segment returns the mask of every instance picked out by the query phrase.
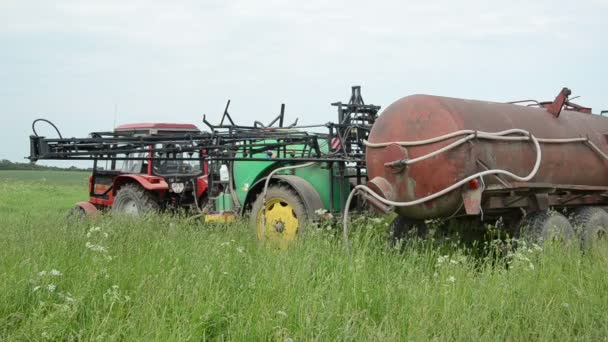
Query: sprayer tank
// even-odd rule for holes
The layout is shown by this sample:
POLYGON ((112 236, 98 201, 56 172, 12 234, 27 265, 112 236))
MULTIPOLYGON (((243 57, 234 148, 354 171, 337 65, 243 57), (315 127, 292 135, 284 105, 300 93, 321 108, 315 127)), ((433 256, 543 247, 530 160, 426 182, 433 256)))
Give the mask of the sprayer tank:
MULTIPOLYGON (((369 143, 379 143, 424 140, 462 130, 497 132, 515 128, 526 130, 538 138, 562 139, 583 137, 587 138, 603 151, 607 151, 608 119, 597 115, 565 110, 557 117, 543 108, 424 95, 413 95, 398 100, 385 109, 373 126, 369 136, 369 143)), ((367 147, 366 160, 371 187, 385 197, 402 202, 415 200, 437 192, 477 172, 489 169, 503 169, 522 176, 529 174, 536 160, 536 151, 531 141, 500 141, 476 139, 429 159, 401 168, 389 167, 384 164, 398 160, 407 160, 428 154, 461 138, 461 136, 430 144, 406 147, 395 144, 380 148, 367 147)), ((531 183, 601 186, 608 186, 608 163, 584 141, 564 144, 541 143, 542 157, 540 168, 531 183)), ((457 211, 462 204, 462 189, 458 189, 436 199, 415 206, 395 208, 399 214, 408 217, 422 219, 445 217, 457 211)), ((485 176, 481 181, 488 185, 502 181, 494 176, 485 176)))

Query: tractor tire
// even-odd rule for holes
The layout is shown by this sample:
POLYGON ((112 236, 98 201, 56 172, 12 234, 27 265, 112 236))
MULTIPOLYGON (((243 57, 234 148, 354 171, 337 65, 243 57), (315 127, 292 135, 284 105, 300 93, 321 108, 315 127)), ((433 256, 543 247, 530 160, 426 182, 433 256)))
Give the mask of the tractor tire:
POLYGON ((309 218, 302 200, 291 188, 285 186, 273 185, 268 187, 266 195, 266 203, 264 203, 263 194, 259 194, 253 204, 250 219, 250 225, 255 233, 258 240, 278 243, 280 247, 285 247, 291 241, 295 239, 297 235, 301 233, 309 218))
POLYGON ((542 210, 530 214, 525 218, 520 225, 520 236, 523 240, 531 243, 544 244, 550 241, 568 243, 572 241, 575 236, 575 232, 572 225, 565 216, 557 212, 550 210, 542 210))
POLYGON ((73 206, 68 212, 66 216, 66 220, 69 226, 70 225, 74 225, 81 222, 85 220, 86 216, 84 209, 78 206, 73 206))
POLYGON ((400 241, 407 241, 407 239, 413 237, 424 238, 428 232, 428 228, 426 224, 423 220, 418 220, 410 219, 399 215, 394 218, 389 227, 389 242, 392 244, 397 243, 400 241))
POLYGON ((600 240, 608 237, 608 214, 604 209, 597 207, 591 207, 587 206, 576 209, 574 213, 573 223, 577 229, 580 229, 580 233, 581 243, 583 248, 590 248, 600 240))
POLYGON ((135 184, 126 184, 119 189, 117 195, 116 195, 111 209, 113 214, 121 214, 135 216, 140 216, 152 212, 157 212, 159 209, 159 204, 151 193, 140 186, 135 184))

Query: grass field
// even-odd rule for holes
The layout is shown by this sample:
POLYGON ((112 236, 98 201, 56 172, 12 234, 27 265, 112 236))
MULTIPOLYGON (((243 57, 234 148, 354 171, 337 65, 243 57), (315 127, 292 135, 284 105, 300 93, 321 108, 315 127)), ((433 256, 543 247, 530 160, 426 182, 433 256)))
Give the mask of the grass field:
POLYGON ((70 185, 83 187, 87 185, 87 181, 90 174, 89 172, 75 171, 22 171, 0 170, 0 181, 4 182, 17 181, 23 181, 43 183, 47 183, 53 185, 70 185))
POLYGON ((86 198, 86 175, 69 173, 0 174, 0 340, 66 340, 182 341, 187 340, 274 340, 279 341, 326 340, 439 340, 487 341, 502 340, 576 340, 599 341, 608 339, 608 250, 606 246, 584 253, 575 248, 563 249, 533 246, 519 249, 507 257, 493 257, 491 253, 474 257, 452 240, 412 242, 405 252, 387 246, 384 236, 385 224, 382 220, 357 218, 352 235, 352 248, 347 252, 333 232, 311 227, 289 250, 281 251, 259 245, 245 225, 209 226, 183 218, 152 216, 137 220, 107 216, 67 226, 64 212, 75 202, 86 198))

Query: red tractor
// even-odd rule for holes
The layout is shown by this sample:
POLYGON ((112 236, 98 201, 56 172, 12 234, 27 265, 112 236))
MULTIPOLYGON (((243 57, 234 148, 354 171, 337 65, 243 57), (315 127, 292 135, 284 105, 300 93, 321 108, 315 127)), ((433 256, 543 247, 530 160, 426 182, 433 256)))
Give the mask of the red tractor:
MULTIPOLYGON (((90 198, 88 202, 79 202, 73 210, 78 213, 94 214, 101 209, 110 209, 114 212, 136 215, 159 210, 199 209, 206 199, 208 168, 207 162, 202 159, 204 151, 190 152, 159 153, 155 157, 148 149, 179 151, 181 142, 172 142, 167 137, 178 135, 199 134, 200 130, 193 124, 159 123, 139 123, 117 126, 112 133, 104 133, 118 139, 131 139, 144 138, 151 140, 158 136, 158 143, 143 147, 138 148, 127 154, 124 160, 114 159, 105 161, 103 168, 98 161, 94 160, 93 171, 88 184, 90 198)), ((98 133, 93 133, 92 138, 98 133)))

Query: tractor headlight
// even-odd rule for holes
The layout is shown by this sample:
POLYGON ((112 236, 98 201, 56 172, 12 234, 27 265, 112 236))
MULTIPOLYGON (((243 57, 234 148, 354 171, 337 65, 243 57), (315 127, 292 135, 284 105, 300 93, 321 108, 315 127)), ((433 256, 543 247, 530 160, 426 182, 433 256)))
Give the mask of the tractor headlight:
POLYGON ((179 193, 183 192, 185 187, 184 183, 172 183, 171 186, 171 190, 175 193, 179 193))

